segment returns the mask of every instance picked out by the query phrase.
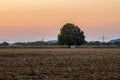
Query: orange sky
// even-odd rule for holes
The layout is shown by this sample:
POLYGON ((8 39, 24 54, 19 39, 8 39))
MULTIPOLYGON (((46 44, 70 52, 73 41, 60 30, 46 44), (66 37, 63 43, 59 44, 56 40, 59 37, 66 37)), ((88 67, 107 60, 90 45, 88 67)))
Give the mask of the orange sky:
POLYGON ((44 40, 57 39, 57 33, 58 35, 60 29, 62 26, 63 25, 68 22, 71 22, 79 26, 80 26, 81 29, 84 30, 86 36, 86 40, 99 40, 99 36, 100 37, 104 34, 109 39, 116 38, 120 37, 120 0, 0 0, 0 41, 7 41, 11 42, 20 41, 32 41, 41 40, 42 38, 46 39, 44 40))

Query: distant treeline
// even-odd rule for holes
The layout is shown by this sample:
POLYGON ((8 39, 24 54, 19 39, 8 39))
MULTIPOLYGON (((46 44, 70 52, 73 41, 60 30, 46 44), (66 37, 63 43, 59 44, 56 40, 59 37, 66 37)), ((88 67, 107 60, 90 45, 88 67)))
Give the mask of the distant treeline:
MULTIPOLYGON (((49 43, 51 42, 38 41, 34 41, 36 42, 22 42, 10 43, 6 42, 0 43, 0 46, 35 46, 48 45, 58 45, 57 41, 56 43, 51 43, 53 42, 49 43)), ((91 42, 87 42, 83 45, 98 45, 96 46, 103 45, 107 45, 107 46, 111 45, 115 45, 120 46, 120 42, 116 42, 112 43, 107 42, 93 41, 89 41, 91 42)))
POLYGON ((47 45, 47 43, 43 41, 36 41, 34 42, 22 42, 10 43, 6 42, 0 43, 0 46, 34 46, 43 45, 47 45))
POLYGON ((86 43, 88 45, 109 45, 107 46, 112 45, 120 45, 120 42, 111 42, 113 43, 109 42, 105 42, 95 41, 91 41, 86 43))

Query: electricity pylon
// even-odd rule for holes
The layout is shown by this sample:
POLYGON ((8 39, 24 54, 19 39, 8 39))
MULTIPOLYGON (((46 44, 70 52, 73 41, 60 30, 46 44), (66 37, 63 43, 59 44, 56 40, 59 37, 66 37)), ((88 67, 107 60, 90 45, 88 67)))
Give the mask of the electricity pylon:
POLYGON ((99 38, 102 39, 102 43, 105 43, 105 39, 106 39, 108 38, 103 35, 103 36, 99 38))

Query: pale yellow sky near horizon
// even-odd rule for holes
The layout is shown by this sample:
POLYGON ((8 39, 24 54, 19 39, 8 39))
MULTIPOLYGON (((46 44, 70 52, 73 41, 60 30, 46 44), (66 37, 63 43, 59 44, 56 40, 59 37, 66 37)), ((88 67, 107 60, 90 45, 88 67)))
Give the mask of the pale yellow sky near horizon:
POLYGON ((46 40, 53 39, 57 39, 57 35, 59 32, 59 30, 62 26, 63 25, 68 22, 71 22, 79 26, 80 26, 81 29, 84 30, 86 37, 87 40, 99 40, 98 38, 104 34, 105 36, 109 37, 109 39, 120 37, 120 0, 0 0, 0 41, 9 41, 13 42, 18 41, 30 41, 39 40, 43 38, 46 40), (108 30, 109 28, 109 32, 108 30))

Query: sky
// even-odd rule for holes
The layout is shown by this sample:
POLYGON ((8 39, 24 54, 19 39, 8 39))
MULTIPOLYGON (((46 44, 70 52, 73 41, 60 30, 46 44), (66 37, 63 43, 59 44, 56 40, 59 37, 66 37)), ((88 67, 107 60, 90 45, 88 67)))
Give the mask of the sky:
POLYGON ((0 0, 0 42, 5 41, 11 42, 28 41, 35 41, 44 39, 45 41, 50 40, 56 40, 57 38, 57 36, 60 32, 60 30, 64 24, 69 23, 73 23, 76 25, 77 25, 84 31, 86 38, 87 41, 98 40, 102 41, 101 37, 104 35, 106 37, 105 40, 107 41, 116 38, 120 38, 120 0, 0 0))

